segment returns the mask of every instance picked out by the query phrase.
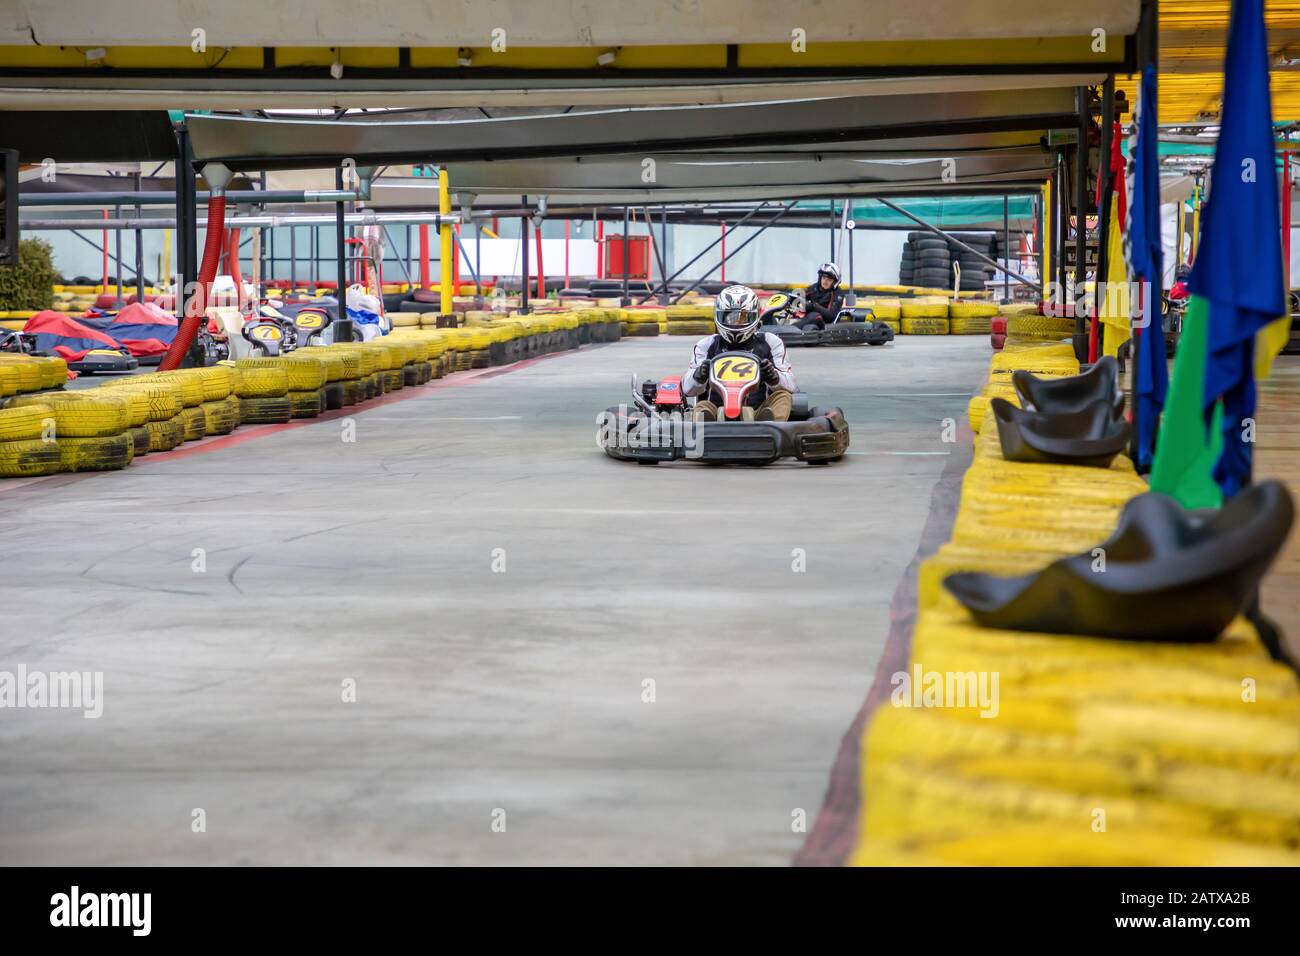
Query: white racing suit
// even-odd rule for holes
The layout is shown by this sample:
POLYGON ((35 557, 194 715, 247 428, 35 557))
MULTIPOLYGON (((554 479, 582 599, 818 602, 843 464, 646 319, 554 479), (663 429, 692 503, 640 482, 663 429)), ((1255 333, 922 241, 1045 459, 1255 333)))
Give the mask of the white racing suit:
MULTIPOLYGON (((745 342, 737 345, 727 343, 717 333, 700 339, 694 346, 691 362, 682 379, 682 390, 684 397, 699 396, 709 388, 708 381, 700 382, 694 377, 697 369, 721 353, 731 351, 753 353, 759 360, 770 359, 778 374, 778 383, 770 388, 761 381, 748 397, 747 404, 752 408, 757 408, 769 399, 770 393, 781 391, 793 395, 797 388, 795 377, 787 358, 784 344, 778 336, 760 331, 745 342)), ((778 421, 788 417, 789 406, 788 401, 777 406, 784 408, 785 415, 777 414, 778 421)))

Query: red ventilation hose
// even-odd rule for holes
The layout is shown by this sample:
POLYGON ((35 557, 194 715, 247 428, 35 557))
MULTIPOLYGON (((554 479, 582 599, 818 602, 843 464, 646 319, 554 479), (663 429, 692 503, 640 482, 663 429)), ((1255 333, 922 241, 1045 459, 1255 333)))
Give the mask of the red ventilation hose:
POLYGON ((226 252, 226 260, 227 268, 234 281, 236 290, 237 300, 242 300, 243 283, 240 264, 239 241, 241 230, 237 227, 232 227, 227 231, 228 237, 226 252))
MULTIPOLYGON (((208 217, 204 253, 198 277, 198 287, 195 297, 189 303, 172 344, 158 366, 159 371, 174 370, 178 367, 194 341, 201 323, 206 320, 206 304, 210 297, 211 288, 220 260, 225 232, 224 217, 226 200, 224 194, 210 197, 208 204, 208 217)), ((176 301, 184 302, 183 289, 176 301)))

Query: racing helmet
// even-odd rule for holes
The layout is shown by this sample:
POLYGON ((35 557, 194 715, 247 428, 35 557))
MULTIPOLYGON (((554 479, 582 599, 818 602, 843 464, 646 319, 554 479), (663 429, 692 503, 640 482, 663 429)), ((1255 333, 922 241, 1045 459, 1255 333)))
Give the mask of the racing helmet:
POLYGON ((731 345, 742 344, 751 338, 760 324, 760 320, 757 295, 750 288, 740 285, 726 287, 715 299, 715 323, 718 333, 725 342, 731 345))
POLYGON ((839 268, 832 262, 823 262, 818 269, 818 277, 825 276, 831 278, 831 288, 835 288, 841 283, 841 273, 839 268))

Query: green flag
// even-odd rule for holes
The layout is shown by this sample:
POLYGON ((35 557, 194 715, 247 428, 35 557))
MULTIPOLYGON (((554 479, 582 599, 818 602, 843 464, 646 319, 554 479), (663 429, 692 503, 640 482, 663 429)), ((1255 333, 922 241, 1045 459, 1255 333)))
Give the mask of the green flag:
POLYGON ((1213 477, 1213 469, 1222 452, 1221 405, 1217 405, 1208 431, 1202 413, 1208 345, 1208 302, 1193 294, 1187 306, 1157 442, 1150 478, 1151 490, 1170 495, 1186 508, 1218 508, 1223 500, 1221 490, 1213 477))

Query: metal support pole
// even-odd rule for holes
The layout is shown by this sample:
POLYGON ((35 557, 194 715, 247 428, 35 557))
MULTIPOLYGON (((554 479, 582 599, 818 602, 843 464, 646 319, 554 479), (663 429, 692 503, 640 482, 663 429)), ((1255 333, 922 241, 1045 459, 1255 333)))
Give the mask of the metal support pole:
POLYGON ((625 205, 623 209, 623 234, 622 239, 623 261, 623 287, 621 301, 622 306, 630 306, 629 287, 630 252, 629 247, 629 208, 625 205))
MULTIPOLYGON (((1004 223, 1003 246, 1003 260, 1006 266, 1010 267, 1010 243, 1009 220, 1009 196, 1004 194, 1004 223)), ((1009 287, 1010 279, 1009 274, 1004 267, 1003 273, 1004 283, 1004 302, 1009 301, 1010 297, 1009 287)))
MULTIPOLYGON (((352 340, 352 321, 347 318, 346 301, 347 278, 346 271, 346 230, 344 221, 345 205, 339 202, 335 208, 336 248, 336 295, 337 301, 334 340, 344 342, 352 340)), ((341 166, 335 170, 336 189, 342 190, 343 185, 343 174, 341 166)))
POLYGON ((1059 290, 1062 308, 1066 299, 1066 251, 1068 244, 1068 219, 1066 211, 1067 181, 1063 150, 1058 150, 1057 159, 1057 184, 1053 191, 1055 223, 1055 234, 1057 246, 1056 269, 1058 274, 1059 290))
MULTIPOLYGON (((442 315, 451 315, 453 308, 453 300, 456 294, 456 285, 458 281, 452 238, 453 226, 445 221, 439 225, 440 251, 440 278, 439 311, 442 315)), ((439 166, 439 213, 444 216, 451 214, 451 197, 448 171, 445 166, 439 166)))
POLYGON ((1097 362, 1100 353, 1102 330, 1100 326, 1100 312, 1109 298, 1109 291, 1106 286, 1109 273, 1109 237, 1114 178, 1111 162, 1114 126, 1114 74, 1109 74, 1104 82, 1101 112, 1100 116, 1101 130, 1099 159, 1101 187, 1098 198, 1098 258, 1094 296, 1094 307, 1090 316, 1088 362, 1097 362))
POLYGON ((1082 86, 1076 89, 1078 113, 1078 142, 1076 146, 1075 178, 1076 254, 1074 281, 1075 322, 1074 345, 1076 357, 1081 361, 1086 361, 1088 333, 1086 309, 1082 307, 1086 290, 1087 264, 1086 260, 1087 246, 1088 186, 1090 107, 1090 93, 1088 87, 1082 86))
POLYGON ((313 225, 311 227, 311 240, 312 258, 310 274, 310 287, 313 294, 316 292, 319 281, 319 227, 313 225))
POLYGON ((193 167, 193 153, 188 131, 183 128, 178 132, 178 157, 176 167, 176 223, 178 277, 180 281, 174 304, 179 318, 184 316, 190 290, 194 289, 198 276, 197 249, 197 232, 196 185, 193 167))
POLYGON ((856 293, 853 289, 854 285, 854 235, 856 231, 856 226, 853 215, 851 212, 846 223, 846 228, 850 223, 854 223, 854 226, 847 229, 848 235, 848 258, 849 280, 850 290, 854 300, 854 305, 856 305, 856 293))
POLYGON ((829 260, 833 262, 835 260, 836 248, 836 222, 835 199, 829 200, 829 226, 830 248, 829 260))
MULTIPOLYGON (((655 240, 652 218, 649 207, 645 206, 643 210, 648 230, 650 243, 655 256, 655 261, 659 267, 661 279, 666 279, 667 273, 663 251, 655 240)), ((661 305, 666 293, 666 287, 660 297, 661 305)), ((666 235, 666 220, 665 222, 665 237, 666 235)), ((651 286, 655 285, 652 280, 651 286)))
MULTIPOLYGON (((401 271, 408 284, 413 284, 411 274, 408 269, 404 256, 398 256, 394 255, 394 260, 401 271)), ((381 225, 381 231, 390 246, 396 251, 396 244, 394 239, 387 226, 381 225)), ((406 228, 409 234, 409 223, 406 228)))
MULTIPOLYGON (((123 274, 124 270, 121 265, 122 260, 121 231, 117 231, 114 236, 115 250, 115 257, 119 265, 116 273, 114 286, 115 290, 114 307, 120 309, 123 304, 122 294, 123 274)), ((117 219, 121 217, 121 206, 117 204, 114 208, 114 214, 117 219)))
MULTIPOLYGON (((923 228, 939 236, 952 243, 965 252, 997 268, 1001 268, 1000 264, 994 259, 971 247, 960 240, 950 236, 938 228, 928 223, 904 209, 885 199, 877 196, 876 200, 892 210, 915 222, 923 228)), ((1014 271, 1008 269, 1009 274, 1023 284, 1041 293, 1042 287, 1038 284, 1014 271)))
MULTIPOLYGON (((143 274, 143 231, 138 229, 135 232, 135 269, 137 297, 137 302, 143 304, 145 300, 145 284, 143 274)), ((142 191, 142 171, 137 171, 135 178, 136 193, 142 191)), ((137 204, 136 211, 137 217, 142 216, 142 208, 137 204)))
POLYGON ((664 278, 664 292, 660 299, 661 304, 667 304, 668 297, 666 265, 670 261, 669 248, 669 238, 667 205, 662 205, 661 211, 662 251, 661 274, 664 278))
POLYGON ((481 268, 481 250, 482 228, 477 222, 474 223, 475 237, 475 265, 476 299, 481 298, 482 294, 482 285, 478 270, 481 268))
POLYGON ((524 211, 520 219, 521 227, 521 304, 520 311, 525 314, 528 312, 530 272, 529 263, 529 239, 530 219, 527 214, 528 202, 527 195, 522 195, 521 200, 521 205, 524 211))
MULTIPOLYGON (((724 220, 722 234, 684 265, 675 271, 664 283, 665 293, 670 283, 674 281, 718 244, 722 242, 722 255, 724 264, 727 258, 725 242, 726 230, 724 220)), ((745 223, 756 214, 768 206, 770 202, 764 201, 744 215, 732 228, 737 228, 745 223)), ((638 306, 654 296, 652 292, 639 301, 638 306)))
POLYGON ((296 239, 297 225, 290 225, 290 291, 297 289, 297 269, 296 246, 296 239))
MULTIPOLYGON (((749 237, 731 252, 728 257, 736 254, 799 204, 797 200, 784 207, 771 218, 760 226, 754 234, 749 237)), ((718 264, 702 276, 692 282, 673 300, 674 304, 678 302, 692 291, 711 274, 723 266, 727 257, 724 257, 718 264)))
POLYGON ((476 262, 472 263, 461 238, 458 232, 453 231, 453 237, 457 247, 463 260, 470 270, 477 289, 481 287, 479 275, 476 262))
MULTIPOLYGON (((1158 324, 1144 329, 1132 328, 1130 387, 1128 406, 1130 410, 1131 434, 1128 452, 1135 465, 1139 461, 1138 446, 1140 404, 1137 400, 1137 372, 1139 365, 1141 349, 1159 343, 1159 348, 1164 349, 1163 326, 1158 324)), ((1136 41, 1137 55, 1137 72, 1140 77, 1148 64, 1155 64, 1158 71, 1159 54, 1158 41, 1158 2, 1154 0, 1142 0, 1136 41)), ((1158 302, 1147 302, 1144 297, 1153 294, 1158 295, 1162 277, 1154 277, 1155 281, 1139 288, 1138 295, 1144 299, 1139 303, 1130 303, 1130 309, 1141 308, 1150 310, 1147 314, 1159 315, 1158 302)))

